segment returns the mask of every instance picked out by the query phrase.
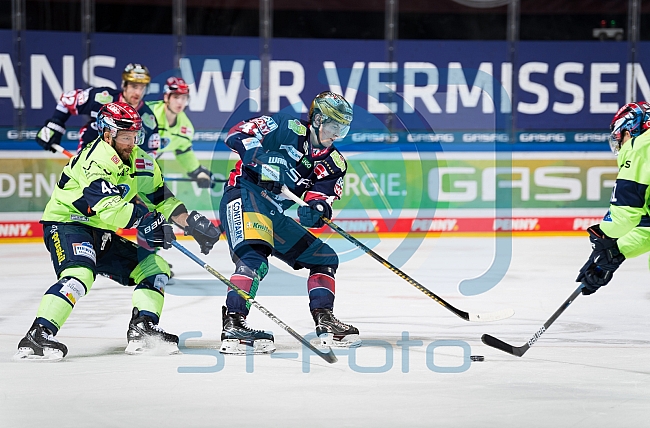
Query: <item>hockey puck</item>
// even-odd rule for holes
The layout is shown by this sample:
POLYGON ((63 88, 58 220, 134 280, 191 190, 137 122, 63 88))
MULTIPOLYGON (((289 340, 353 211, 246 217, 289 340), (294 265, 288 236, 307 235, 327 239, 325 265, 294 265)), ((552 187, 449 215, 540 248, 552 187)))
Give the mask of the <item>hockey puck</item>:
POLYGON ((471 361, 477 362, 480 361, 484 361, 484 356, 478 355, 474 355, 470 356, 471 361))

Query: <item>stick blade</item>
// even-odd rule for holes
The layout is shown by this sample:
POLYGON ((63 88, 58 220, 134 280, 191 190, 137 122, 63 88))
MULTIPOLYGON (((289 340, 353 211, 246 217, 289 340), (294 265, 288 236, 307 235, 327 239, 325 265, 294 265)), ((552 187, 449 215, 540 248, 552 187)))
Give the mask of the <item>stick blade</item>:
POLYGON ((483 334, 481 339, 484 344, 515 356, 521 357, 525 353, 528 348, 527 346, 519 347, 514 347, 504 342, 499 339, 487 334, 483 334))
POLYGON ((468 320, 472 322, 490 322, 502 320, 512 317, 515 313, 513 309, 509 308, 498 311, 487 313, 468 313, 469 317, 468 320))

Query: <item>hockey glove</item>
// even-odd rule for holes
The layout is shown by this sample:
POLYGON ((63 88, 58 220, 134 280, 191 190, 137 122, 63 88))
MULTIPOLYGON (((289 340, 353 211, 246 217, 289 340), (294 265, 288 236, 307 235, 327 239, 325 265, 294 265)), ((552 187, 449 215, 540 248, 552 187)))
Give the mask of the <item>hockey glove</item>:
POLYGON ((321 228, 325 223, 321 217, 331 219, 332 215, 332 208, 325 200, 312 200, 308 202, 308 206, 302 206, 298 208, 298 214, 301 226, 302 225, 309 228, 321 228))
POLYGON ((589 295, 594 293, 601 287, 607 285, 611 280, 615 272, 625 259, 624 255, 620 253, 615 239, 608 237, 600 228, 598 224, 587 228, 592 244, 592 252, 588 260, 581 269, 576 281, 581 282, 584 286, 582 290, 582 295, 589 295))
POLYGON ((139 222, 137 227, 138 233, 146 242, 152 248, 161 247, 165 249, 171 248, 173 242, 176 238, 173 232, 173 227, 167 223, 165 217, 161 214, 155 211, 146 213, 139 222))
POLYGON ((215 226, 211 221, 201 214, 196 211, 192 211, 186 220, 188 225, 184 230, 185 235, 191 235, 200 246, 202 253, 207 255, 213 247, 216 242, 220 239, 221 233, 221 229, 215 226))
POLYGON ((199 188, 214 188, 215 184, 212 180, 213 180, 213 176, 211 172, 206 168, 200 165, 197 169, 187 174, 189 177, 196 181, 199 188))
POLYGON ((265 152, 262 148, 250 150, 246 152, 242 161, 246 166, 254 171, 258 176, 257 185, 275 194, 280 194, 282 190, 288 170, 288 165, 282 154, 275 152, 265 152))
POLYGON ((56 150, 52 148, 52 144, 60 144, 62 136, 65 132, 65 126, 59 121, 55 119, 49 119, 46 123, 39 131, 36 137, 36 141, 44 150, 48 150, 56 154, 56 150))

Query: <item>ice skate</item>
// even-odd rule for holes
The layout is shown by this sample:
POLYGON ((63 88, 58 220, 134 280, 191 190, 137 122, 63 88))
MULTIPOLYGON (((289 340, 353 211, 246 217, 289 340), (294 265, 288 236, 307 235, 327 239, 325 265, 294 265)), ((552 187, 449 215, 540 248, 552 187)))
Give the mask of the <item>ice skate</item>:
POLYGON ((221 337, 222 343, 220 350, 221 354, 227 354, 244 355, 248 353, 259 354, 269 354, 275 352, 274 338, 272 334, 259 330, 254 330, 249 328, 246 323, 246 318, 243 314, 237 313, 228 313, 225 305, 222 309, 223 329, 221 337))
POLYGON ((44 361, 58 361, 65 357, 68 351, 66 346, 55 339, 51 331, 40 324, 34 323, 28 332, 18 345, 18 351, 13 357, 13 361, 23 361, 27 360, 44 361))
POLYGON ((323 347, 338 347, 342 348, 357 347, 361 345, 361 341, 359 338, 359 330, 355 327, 344 323, 338 320, 333 314, 332 310, 323 308, 312 310, 312 314, 316 327, 316 333, 320 340, 323 347))
POLYGON ((127 338, 128 344, 124 352, 131 355, 144 353, 163 354, 161 355, 179 353, 178 344, 179 340, 178 336, 166 332, 160 327, 148 316, 140 314, 137 308, 134 308, 132 318, 127 333, 127 338))

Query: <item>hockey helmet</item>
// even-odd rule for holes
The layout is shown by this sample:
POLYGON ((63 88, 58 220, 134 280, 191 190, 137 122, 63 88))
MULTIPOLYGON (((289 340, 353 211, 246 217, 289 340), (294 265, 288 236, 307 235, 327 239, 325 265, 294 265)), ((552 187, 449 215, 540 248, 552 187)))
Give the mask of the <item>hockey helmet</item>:
POLYGON ((640 101, 623 105, 615 115, 610 125, 610 129, 609 144, 614 154, 618 154, 622 144, 623 132, 628 131, 631 137, 637 137, 646 131, 650 126, 650 104, 644 101, 640 101))
POLYGON ((125 68, 122 74, 122 86, 124 87, 128 81, 128 83, 133 83, 150 84, 151 78, 148 68, 146 66, 136 63, 129 63, 125 68))
POLYGON ((136 110, 129 104, 121 102, 114 102, 103 105, 99 111, 97 117, 97 128, 101 135, 108 129, 112 137, 115 138, 119 130, 132 131, 137 131, 136 145, 140 145, 144 140, 144 131, 142 127, 142 121, 140 116, 136 110))
POLYGON ((164 94, 177 94, 184 95, 189 94, 189 87, 183 78, 179 77, 172 76, 167 79, 163 88, 164 94))
POLYGON ((322 123, 329 121, 333 121, 343 125, 339 137, 342 138, 346 136, 350 128, 350 124, 353 119, 353 109, 343 96, 329 91, 319 93, 312 102, 309 112, 309 118, 311 125, 318 129, 322 123), (317 113, 321 115, 321 121, 318 125, 314 123, 314 117, 317 113))

